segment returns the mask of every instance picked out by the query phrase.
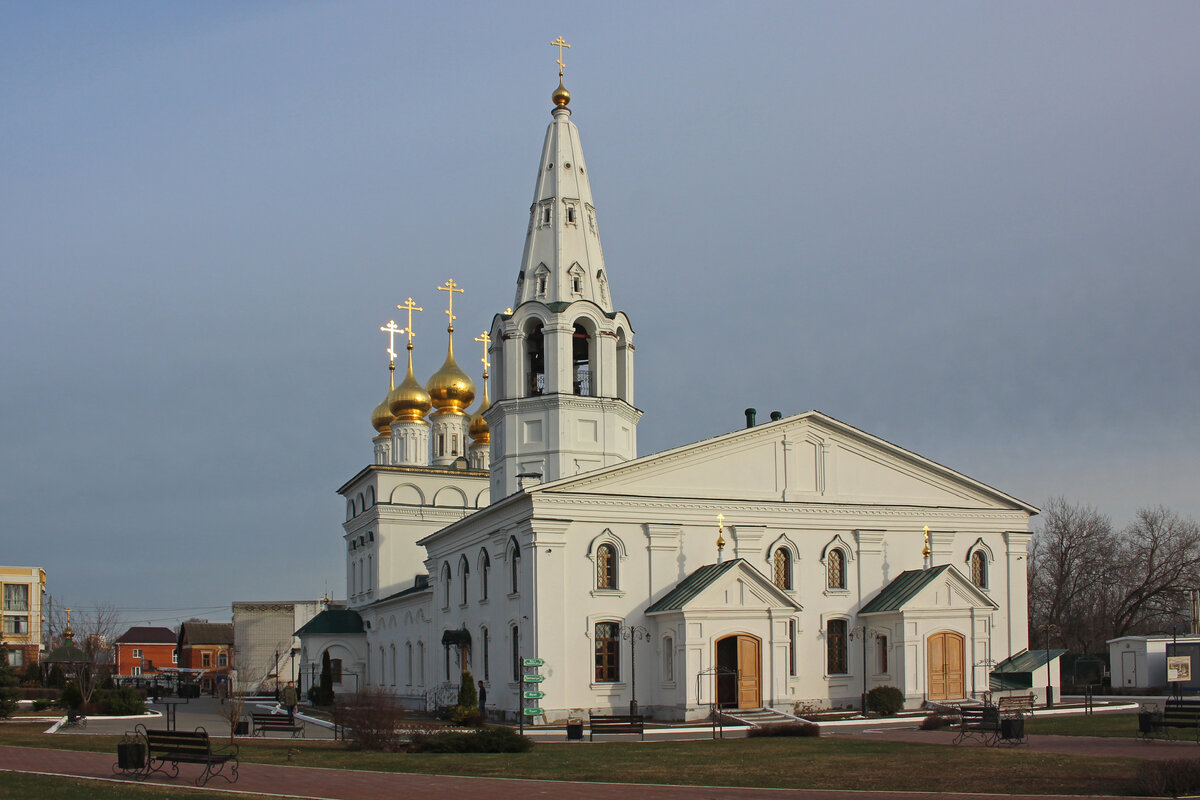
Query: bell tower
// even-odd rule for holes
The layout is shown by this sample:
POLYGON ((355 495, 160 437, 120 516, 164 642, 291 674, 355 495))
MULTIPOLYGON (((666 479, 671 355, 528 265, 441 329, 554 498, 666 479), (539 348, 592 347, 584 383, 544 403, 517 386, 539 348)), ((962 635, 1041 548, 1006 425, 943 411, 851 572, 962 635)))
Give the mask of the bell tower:
POLYGON ((552 95, 554 106, 541 154, 513 308, 494 318, 490 333, 494 377, 492 406, 484 416, 490 428, 491 496, 495 501, 531 483, 545 483, 636 458, 636 428, 641 412, 634 407, 633 330, 624 312, 614 311, 586 165, 576 125, 570 119, 570 94, 563 85, 562 48, 568 46, 559 36, 559 85, 552 95))

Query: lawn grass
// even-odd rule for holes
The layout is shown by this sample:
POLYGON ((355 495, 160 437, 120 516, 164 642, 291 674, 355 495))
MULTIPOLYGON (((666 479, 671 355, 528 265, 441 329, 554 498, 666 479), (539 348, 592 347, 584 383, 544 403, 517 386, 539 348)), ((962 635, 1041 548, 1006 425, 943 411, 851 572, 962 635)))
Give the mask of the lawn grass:
POLYGON ((267 795, 221 792, 205 792, 187 788, 178 788, 99 781, 0 771, 0 797, 9 800, 91 800, 194 800, 199 797, 223 798, 227 800, 260 800, 267 795))
POLYGON ((1113 712, 1111 713, 1095 713, 1091 715, 1054 716, 1046 717, 1026 717, 1026 730, 1029 734, 1134 738, 1138 729, 1137 713, 1113 712))
MULTIPOLYGON (((352 751, 339 742, 293 740, 239 740, 241 762, 344 769, 489 777, 755 787, 922 791, 993 792, 999 789, 1015 793, 1052 794, 1112 794, 1130 790, 1139 761, 1134 758, 1111 759, 1030 752, 1015 748, 958 747, 833 737, 712 740, 669 742, 540 743, 528 754, 389 754, 352 751)), ((115 753, 118 735, 44 735, 38 726, 26 723, 0 724, 0 744, 115 753)))

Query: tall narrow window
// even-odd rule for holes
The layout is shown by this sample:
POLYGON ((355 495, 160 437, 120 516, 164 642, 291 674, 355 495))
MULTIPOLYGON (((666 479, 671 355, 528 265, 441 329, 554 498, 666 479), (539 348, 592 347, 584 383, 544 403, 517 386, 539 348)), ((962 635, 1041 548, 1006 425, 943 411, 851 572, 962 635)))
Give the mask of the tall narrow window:
POLYGON ((520 682, 522 673, 519 638, 519 627, 514 625, 511 630, 512 670, 513 682, 520 682))
MULTIPOLYGON (((527 376, 527 392, 531 397, 543 394, 545 390, 545 372, 544 339, 542 326, 538 325, 526 336, 528 369, 527 376)), ((539 277, 539 286, 544 281, 544 277, 539 277)))
POLYGON ((796 640, 797 635, 796 628, 796 621, 792 618, 788 623, 788 674, 793 677, 797 675, 796 640))
POLYGON ((847 622, 841 618, 828 621, 826 634, 827 644, 827 674, 847 674, 847 622))
POLYGON ((417 684, 423 686, 425 683, 425 662, 424 660, 425 650, 423 642, 417 642, 417 684))
POLYGON ((413 682, 414 673, 413 668, 413 650, 412 643, 410 641, 406 645, 406 685, 411 686, 413 682))
POLYGON ((390 677, 390 685, 395 686, 397 682, 397 653, 395 644, 390 644, 390 660, 391 664, 390 677))
POLYGON ((512 542, 512 548, 510 552, 511 577, 510 592, 515 595, 519 590, 520 563, 521 555, 519 547, 515 541, 512 542))
POLYGON ((490 558, 486 550, 482 551, 481 567, 480 571, 481 575, 481 584, 480 588, 481 592, 480 600, 485 602, 488 598, 490 571, 490 558))
POLYGON ((667 635, 663 640, 663 678, 664 682, 674 682, 674 652, 673 637, 667 635))
POLYGON ((977 549, 972 553, 970 563, 970 570, 972 583, 979 588, 987 588, 987 566, 985 553, 981 550, 977 549))
POLYGON ((597 571, 596 584, 597 589, 617 589, 616 553, 614 546, 610 544, 602 544, 596 550, 596 567, 597 571))
POLYGON ((447 561, 443 566, 441 574, 442 576, 442 581, 443 609, 449 609, 451 598, 451 570, 447 561))
POLYGON ((788 590, 792 590, 792 561, 789 549, 785 547, 780 547, 775 552, 773 556, 773 580, 776 586, 781 589, 788 590))
POLYGON ((332 659, 330 660, 333 683, 338 684, 342 684, 343 670, 343 664, 342 659, 332 659))
POLYGON ((826 558, 827 576, 827 589, 846 589, 846 577, 844 557, 843 551, 839 548, 833 548, 828 551, 826 558))
POLYGON ((595 624, 595 679, 596 683, 607 682, 617 682, 619 678, 619 625, 615 621, 595 624))
POLYGON ((573 346, 573 393, 582 396, 589 396, 593 395, 592 386, 592 339, 581 325, 575 324, 572 338, 573 346))
POLYGON ((469 564, 465 555, 460 557, 460 581, 461 585, 460 598, 460 603, 465 606, 468 601, 469 564))
POLYGON ((876 639, 877 647, 877 673, 884 674, 888 672, 888 638, 884 635, 878 635, 876 639))
POLYGON ((490 637, 488 628, 482 629, 482 654, 482 676, 485 681, 490 680, 490 637))

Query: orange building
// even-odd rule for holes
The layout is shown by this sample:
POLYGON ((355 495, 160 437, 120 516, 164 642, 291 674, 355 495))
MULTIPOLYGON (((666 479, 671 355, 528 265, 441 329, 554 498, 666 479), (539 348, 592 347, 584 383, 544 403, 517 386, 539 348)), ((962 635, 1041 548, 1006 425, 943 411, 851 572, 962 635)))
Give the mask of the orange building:
POLYGON ((218 678, 228 675, 232 667, 232 655, 234 636, 233 623, 214 623, 189 621, 181 625, 177 641, 180 668, 198 671, 198 682, 204 692, 213 692, 218 678))
POLYGON ((143 677, 152 677, 160 670, 177 666, 177 635, 172 629, 164 627, 136 626, 129 629, 114 641, 114 677, 119 683, 130 682, 143 677))

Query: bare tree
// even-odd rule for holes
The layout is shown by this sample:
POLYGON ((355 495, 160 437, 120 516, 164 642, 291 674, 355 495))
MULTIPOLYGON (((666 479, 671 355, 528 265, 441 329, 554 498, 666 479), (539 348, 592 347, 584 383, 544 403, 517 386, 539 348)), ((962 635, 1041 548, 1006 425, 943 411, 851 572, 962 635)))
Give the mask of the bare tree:
POLYGON ((96 690, 110 678, 113 672, 112 643, 118 634, 121 621, 118 609, 111 604, 103 603, 91 608, 68 612, 59 608, 55 608, 53 627, 58 630, 65 641, 69 629, 71 642, 78 651, 73 660, 63 665, 63 671, 67 678, 76 682, 84 705, 90 704, 96 690))
POLYGON ((1070 504, 1062 498, 1052 498, 1043 510, 1042 529, 1035 534, 1030 556, 1029 606, 1031 643, 1041 648, 1057 642, 1080 653, 1101 652, 1108 639, 1130 634, 1164 632, 1184 616, 1190 589, 1200 586, 1200 526, 1163 507, 1139 510, 1136 520, 1117 534, 1109 518, 1090 507, 1070 504))
POLYGON ((219 693, 221 700, 219 714, 228 723, 230 742, 234 740, 238 724, 242 719, 247 699, 254 687, 244 676, 249 676, 250 671, 245 662, 246 658, 240 655, 236 646, 230 649, 230 661, 231 669, 226 677, 225 689, 219 693))

